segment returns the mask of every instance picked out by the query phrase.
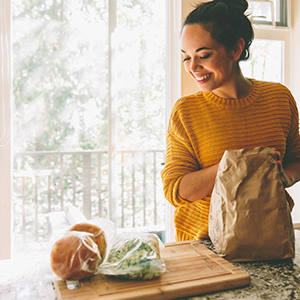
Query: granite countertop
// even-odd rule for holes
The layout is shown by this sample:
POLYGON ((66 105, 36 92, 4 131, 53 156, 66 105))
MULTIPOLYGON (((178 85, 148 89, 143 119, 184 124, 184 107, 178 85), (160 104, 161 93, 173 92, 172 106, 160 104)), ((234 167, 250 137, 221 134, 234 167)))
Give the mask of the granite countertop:
MULTIPOLYGON (((220 299, 224 300, 241 299, 239 300, 278 299, 283 300, 300 299, 300 231, 295 230, 296 240, 296 255, 295 259, 280 261, 241 263, 234 262, 233 264, 251 275, 251 284, 246 287, 213 293, 195 297, 185 298, 181 300, 201 300, 205 299, 210 300, 220 299)), ((0 300, 53 300, 57 299, 53 285, 53 281, 58 279, 51 270, 48 253, 41 253, 37 252, 27 254, 21 257, 11 260, 0 261, 0 300)), ((211 243, 207 239, 200 242, 210 249, 213 250, 211 243)))
MULTIPOLYGON (((236 266, 246 272, 251 276, 251 282, 249 286, 226 291, 218 292, 190 298, 184 298, 191 300, 201 300, 205 299, 210 300, 220 299, 225 300, 230 300, 234 299, 243 300, 255 300, 268 299, 272 300, 276 299, 285 300, 300 299, 300 231, 295 229, 296 245, 296 255, 295 259, 291 259, 279 261, 259 262, 248 262, 243 263, 231 262, 236 266)), ((214 250, 209 240, 205 240, 200 242, 210 249, 214 250)))

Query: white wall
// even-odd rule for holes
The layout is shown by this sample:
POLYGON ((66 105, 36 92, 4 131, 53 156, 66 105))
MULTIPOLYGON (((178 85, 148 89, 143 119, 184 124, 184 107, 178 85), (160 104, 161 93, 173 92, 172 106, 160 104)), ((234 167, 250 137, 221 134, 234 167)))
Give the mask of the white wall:
MULTIPOLYGON (((186 71, 185 72, 183 64, 182 62, 181 75, 181 80, 182 78, 181 85, 181 94, 183 95, 187 95, 198 91, 199 90, 197 84, 196 84, 194 79, 192 79, 190 75, 188 75, 186 71)), ((195 1, 191 0, 181 0, 182 2, 182 20, 184 20, 188 14, 193 8, 195 1)))

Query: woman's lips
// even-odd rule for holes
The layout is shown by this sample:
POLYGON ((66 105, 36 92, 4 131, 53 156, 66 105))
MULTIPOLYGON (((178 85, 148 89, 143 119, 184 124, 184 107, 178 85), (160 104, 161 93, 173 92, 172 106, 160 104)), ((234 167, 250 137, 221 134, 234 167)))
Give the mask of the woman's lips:
POLYGON ((208 73, 210 74, 201 75, 203 76, 194 76, 196 81, 198 82, 196 83, 202 84, 206 82, 208 80, 212 73, 208 73))

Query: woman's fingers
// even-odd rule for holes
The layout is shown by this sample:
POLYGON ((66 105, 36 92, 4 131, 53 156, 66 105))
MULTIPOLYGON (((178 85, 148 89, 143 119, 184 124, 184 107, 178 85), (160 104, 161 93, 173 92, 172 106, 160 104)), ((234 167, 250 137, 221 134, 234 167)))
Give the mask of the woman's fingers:
POLYGON ((275 151, 275 153, 277 157, 277 164, 281 180, 285 188, 290 187, 292 185, 292 181, 291 180, 287 175, 283 168, 283 166, 281 160, 281 156, 279 151, 275 151))

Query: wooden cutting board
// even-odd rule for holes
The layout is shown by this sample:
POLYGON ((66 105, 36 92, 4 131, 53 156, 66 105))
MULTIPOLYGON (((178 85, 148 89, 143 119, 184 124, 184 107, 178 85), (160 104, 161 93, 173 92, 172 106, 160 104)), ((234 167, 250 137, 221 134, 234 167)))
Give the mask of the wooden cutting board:
POLYGON ((192 296, 239 287, 245 286, 250 284, 250 276, 224 259, 215 254, 197 241, 189 241, 185 242, 181 242, 165 244, 165 248, 161 249, 161 256, 165 261, 167 271, 157 279, 148 281, 133 281, 116 279, 102 275, 97 275, 80 281, 81 287, 76 290, 69 290, 66 286, 65 282, 61 280, 54 282, 57 296, 59 300, 126 300, 133 300, 137 299, 150 300, 158 300, 175 299, 192 296))

